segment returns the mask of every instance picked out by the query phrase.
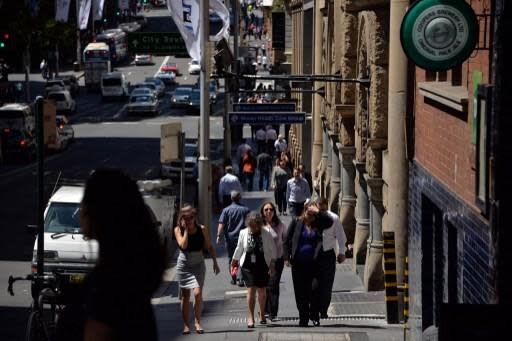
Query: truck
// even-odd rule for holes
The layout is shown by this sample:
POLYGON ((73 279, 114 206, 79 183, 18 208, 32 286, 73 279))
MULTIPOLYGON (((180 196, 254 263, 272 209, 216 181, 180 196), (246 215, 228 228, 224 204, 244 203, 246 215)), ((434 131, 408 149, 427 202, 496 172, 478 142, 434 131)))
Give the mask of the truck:
POLYGON ((89 43, 84 50, 84 79, 87 90, 99 90, 101 86, 102 77, 104 73, 112 72, 111 71, 110 50, 108 44, 101 42, 97 42, 93 43, 89 43))

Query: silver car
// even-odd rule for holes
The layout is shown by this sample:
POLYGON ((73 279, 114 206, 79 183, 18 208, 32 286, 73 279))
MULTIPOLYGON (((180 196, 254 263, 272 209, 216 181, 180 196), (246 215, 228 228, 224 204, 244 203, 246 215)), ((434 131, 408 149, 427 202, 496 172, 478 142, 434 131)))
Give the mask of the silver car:
POLYGON ((171 98, 171 106, 174 107, 179 107, 188 108, 190 103, 192 88, 190 87, 180 87, 176 88, 171 98))
POLYGON ((131 96, 129 102, 127 106, 127 110, 129 114, 148 114, 157 115, 159 111, 159 101, 154 96, 148 95, 139 95, 135 96, 131 96))

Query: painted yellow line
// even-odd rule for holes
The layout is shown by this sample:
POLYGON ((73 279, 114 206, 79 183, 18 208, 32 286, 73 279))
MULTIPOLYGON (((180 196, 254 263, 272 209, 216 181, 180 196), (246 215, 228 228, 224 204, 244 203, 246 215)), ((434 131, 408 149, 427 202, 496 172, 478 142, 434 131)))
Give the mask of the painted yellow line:
POLYGON ((385 299, 387 301, 396 301, 397 303, 398 299, 398 296, 386 296, 385 299))

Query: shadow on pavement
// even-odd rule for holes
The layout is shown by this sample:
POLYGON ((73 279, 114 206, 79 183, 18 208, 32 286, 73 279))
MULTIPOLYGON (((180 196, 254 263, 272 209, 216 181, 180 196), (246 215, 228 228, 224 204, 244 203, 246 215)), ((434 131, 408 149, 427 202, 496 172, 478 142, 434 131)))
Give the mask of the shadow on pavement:
POLYGON ((5 341, 17 341, 24 340, 25 329, 27 320, 29 313, 29 308, 11 307, 0 307, 0 321, 2 321, 2 325, 0 329, 0 340, 5 341))

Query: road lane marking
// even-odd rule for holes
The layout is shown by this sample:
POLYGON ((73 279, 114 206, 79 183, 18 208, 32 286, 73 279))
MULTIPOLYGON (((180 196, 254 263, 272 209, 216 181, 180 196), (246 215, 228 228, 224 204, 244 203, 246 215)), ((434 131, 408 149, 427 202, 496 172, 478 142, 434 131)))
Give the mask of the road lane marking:
POLYGON ((153 77, 156 78, 156 77, 163 65, 165 65, 168 61, 170 57, 171 56, 166 56, 163 61, 162 63, 156 72, 153 77))

